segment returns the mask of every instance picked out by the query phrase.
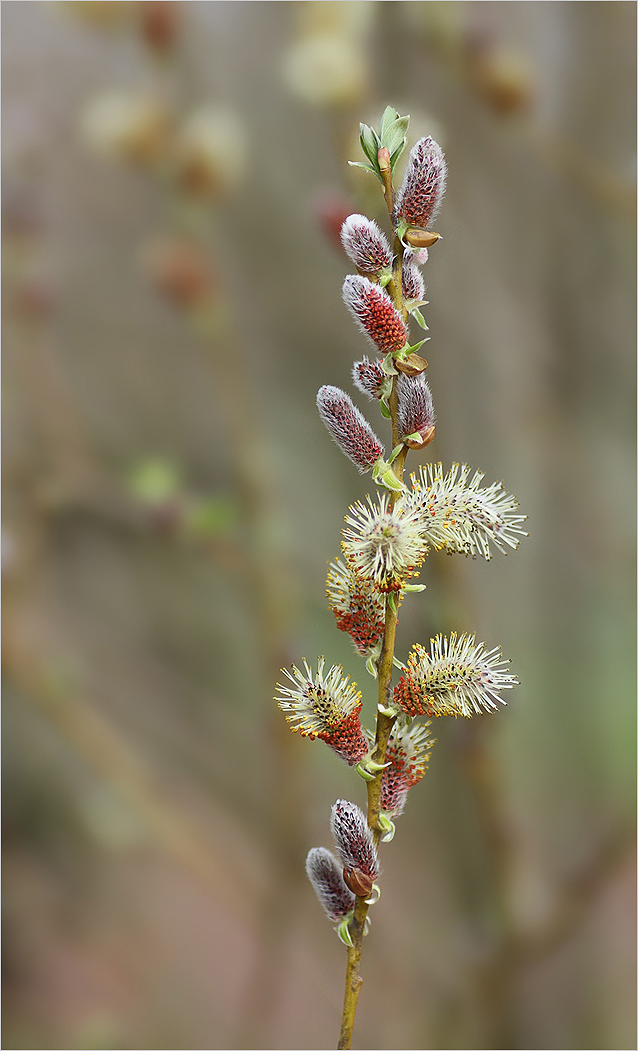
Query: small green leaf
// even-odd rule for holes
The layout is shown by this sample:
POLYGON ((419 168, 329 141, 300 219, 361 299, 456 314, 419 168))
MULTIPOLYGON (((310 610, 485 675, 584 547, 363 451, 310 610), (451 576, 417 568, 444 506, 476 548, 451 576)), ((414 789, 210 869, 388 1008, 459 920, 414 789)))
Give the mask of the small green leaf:
POLYGON ((334 928, 342 942, 349 947, 353 947, 353 944, 349 929, 349 924, 352 918, 353 913, 348 913, 338 926, 334 928))
POLYGON ((404 147, 406 142, 406 136, 410 118, 408 117, 399 117, 387 127, 382 137, 382 146, 386 147, 392 156, 398 149, 404 147))
POLYGON ((384 373, 388 376, 393 376, 397 375, 397 371, 393 363, 393 358, 392 351, 386 355, 387 356, 383 359, 382 366, 384 373))
POLYGON ((421 328, 427 331, 428 327, 419 309, 415 307, 410 312, 410 314, 421 328))
POLYGON ((416 353, 419 349, 425 342, 429 341, 431 337, 426 337, 426 338, 413 345, 406 344, 406 345, 402 350, 400 355, 403 360, 413 353, 416 353))
POLYGON ((366 662, 366 670, 372 677, 376 679, 378 675, 376 663, 374 656, 369 656, 366 662))
POLYGON ((379 126, 379 137, 383 143, 384 141, 385 129, 399 118, 399 113, 389 104, 384 111, 379 126))
POLYGON ((381 895, 381 890, 378 884, 373 883, 372 890, 372 897, 365 899, 368 905, 372 905, 377 903, 381 895))
POLYGON ((391 169, 391 173, 394 174, 397 163, 403 152, 407 143, 404 141, 402 145, 391 155, 390 164, 391 169))
POLYGON ((363 151, 373 165, 378 165, 378 153, 381 143, 374 129, 362 123, 360 126, 360 142, 363 151))
POLYGON ((371 173, 376 176, 383 185, 383 180, 378 170, 371 166, 363 162, 356 162, 350 161, 347 163, 351 166, 356 166, 361 168, 371 173))
POLYGON ((399 480, 390 467, 384 460, 380 458, 373 467, 372 476, 376 484, 394 491, 398 491, 402 492, 406 490, 405 485, 399 480))
POLYGON ((385 812, 381 811, 378 820, 379 828, 385 833, 382 837, 382 842, 389 842, 394 838, 396 827, 394 823, 385 812))
POLYGON ((410 246, 405 243, 404 239, 410 225, 404 218, 400 218, 396 228, 396 235, 401 241, 405 247, 409 248, 410 246))
POLYGON ((381 764, 371 758, 364 761, 369 771, 377 774, 391 765, 391 762, 388 762, 381 764))
POLYGON ((385 400, 382 399, 380 402, 380 408, 382 416, 387 419, 391 419, 391 412, 385 400))
POLYGON ((393 718, 397 716, 398 710, 393 706, 384 706, 379 704, 377 709, 379 713, 383 715, 388 718, 393 718))

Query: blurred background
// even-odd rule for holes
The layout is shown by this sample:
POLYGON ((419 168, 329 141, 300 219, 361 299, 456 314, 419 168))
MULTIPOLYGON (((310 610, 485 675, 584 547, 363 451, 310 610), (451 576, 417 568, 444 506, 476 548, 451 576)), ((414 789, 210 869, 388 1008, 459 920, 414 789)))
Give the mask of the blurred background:
MULTIPOLYGON (((634 3, 313 2, 17 3, 3 4, 4 446, 4 1047, 9 1048, 316 1048, 336 1045, 346 958, 304 875, 308 848, 329 843, 328 812, 338 796, 364 804, 366 786, 326 748, 291 735, 272 698, 280 667, 324 654, 360 682, 372 726, 376 687, 324 602, 325 577, 348 505, 370 489, 329 440, 313 405, 321 383, 351 388, 350 365, 368 349, 340 301, 342 278, 351 269, 337 242, 342 219, 355 210, 386 221, 377 181, 346 162, 359 159, 358 124, 377 124, 386 103, 412 116, 409 142, 431 133, 446 150, 450 182, 427 267, 430 381, 438 417, 435 442, 407 463, 467 461, 517 495, 530 532, 518 552, 486 562, 432 555, 421 572, 428 591, 402 604, 397 654, 438 631, 470 631, 508 656, 521 683, 501 713, 463 725, 440 719, 429 774, 412 792, 392 845, 382 849, 383 891, 364 950, 355 1048, 630 1048, 635 1045, 635 674, 634 538, 636 9, 634 3)), ((355 396, 380 435, 385 424, 355 396)))

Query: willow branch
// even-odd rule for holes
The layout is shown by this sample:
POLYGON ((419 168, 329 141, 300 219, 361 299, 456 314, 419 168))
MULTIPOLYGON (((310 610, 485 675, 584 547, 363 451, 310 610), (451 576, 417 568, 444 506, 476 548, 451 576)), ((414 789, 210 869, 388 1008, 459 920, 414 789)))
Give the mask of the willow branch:
MULTIPOLYGON (((369 907, 367 900, 358 896, 349 930, 352 946, 348 947, 343 1010, 338 1049, 350 1049, 359 993, 363 982, 359 972, 363 939, 369 907)), ((391 702, 392 680, 397 621, 397 605, 388 594, 385 606, 385 626, 381 653, 377 663, 378 679, 378 709, 387 708, 391 702)), ((381 770, 374 779, 367 782, 367 820, 377 847, 383 831, 379 824, 382 777, 381 770)), ((396 717, 377 710, 375 741, 372 756, 375 763, 384 764, 388 744, 396 717)), ((403 305, 402 288, 403 246, 399 238, 395 237, 393 248, 395 254, 392 279, 387 288, 396 308, 404 318, 406 313, 403 305)), ((392 448, 399 444, 397 377, 395 375, 389 401, 392 429, 392 448)), ((391 221, 393 212, 393 193, 389 162, 386 170, 382 164, 381 169, 384 179, 384 193, 391 221)), ((404 445, 391 466, 396 477, 402 481, 407 449, 404 445)), ((392 491, 389 498, 390 509, 394 507, 401 493, 392 491)))

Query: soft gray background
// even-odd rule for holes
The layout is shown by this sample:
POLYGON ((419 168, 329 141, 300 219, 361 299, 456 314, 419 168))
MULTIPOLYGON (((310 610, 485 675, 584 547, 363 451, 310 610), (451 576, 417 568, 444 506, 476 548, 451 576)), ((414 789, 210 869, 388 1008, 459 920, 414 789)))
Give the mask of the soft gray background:
POLYGON ((437 631, 469 630, 510 657, 521 682, 506 708, 477 727, 438 722, 430 774, 414 789, 393 845, 383 850, 383 895, 365 945, 355 1046, 368 1048, 629 1048, 634 1040, 635 6, 633 3, 179 3, 181 25, 175 64, 155 64, 132 25, 104 29, 87 23, 79 4, 5 3, 3 6, 5 227, 5 1048, 313 1048, 335 1046, 345 957, 302 874, 306 850, 329 842, 328 809, 339 795, 364 803, 364 785, 320 744, 297 740, 286 728, 271 699, 279 666, 323 653, 362 686, 369 724, 374 710, 374 687, 324 603, 326 563, 337 555, 342 515, 368 489, 327 437, 313 408, 318 385, 350 386, 350 366, 366 349, 339 299, 347 262, 321 225, 327 199, 350 211, 384 214, 372 179, 368 185, 349 170, 359 120, 377 123, 386 102, 412 114, 416 136, 430 130, 441 140, 449 163, 449 186, 426 271, 430 340, 426 353, 438 420, 435 441, 421 459, 467 462, 502 480, 527 514, 530 539, 488 564, 432 555, 421 574, 429 590, 404 602, 399 630, 399 655, 437 631), (200 100, 230 104, 248 133, 249 162, 242 185, 213 201, 196 225, 231 311, 227 331, 211 344, 197 336, 187 317, 157 297, 142 266, 145 249, 184 221, 168 189, 147 173, 90 153, 78 133, 79 114, 106 87, 163 86, 184 112, 200 100), (312 105, 290 87, 282 73, 290 47, 326 26, 360 55, 369 76, 355 99, 312 105), (204 539, 165 525, 180 500, 211 495, 237 504, 235 525, 204 539), (150 458, 174 466, 183 481, 174 506, 151 513, 129 489, 130 472, 150 458), (506 113, 495 94, 498 62, 515 61, 514 102, 506 113))

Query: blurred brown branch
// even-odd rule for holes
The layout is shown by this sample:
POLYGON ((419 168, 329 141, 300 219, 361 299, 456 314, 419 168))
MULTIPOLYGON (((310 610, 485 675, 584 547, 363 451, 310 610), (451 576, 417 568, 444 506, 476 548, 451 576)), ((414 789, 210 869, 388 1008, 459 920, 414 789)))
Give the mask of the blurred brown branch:
MULTIPOLYGON (((246 900, 252 901, 256 890, 254 869, 243 867, 225 846, 226 840, 221 830, 228 821, 220 810, 212 822, 218 829, 218 838, 211 842, 209 830, 200 826, 188 815, 174 806, 163 784, 141 759, 129 741, 125 742, 115 728, 89 699, 72 685, 69 675, 61 672, 59 654, 47 661, 38 651, 32 624, 21 624, 21 613, 14 608, 6 614, 3 644, 3 671, 24 698, 37 707, 89 766, 112 788, 120 794, 149 831, 156 844, 192 873, 213 893, 220 896, 231 910, 244 915, 246 900)), ((259 869, 258 887, 266 874, 263 864, 259 869)))
POLYGON ((471 969, 470 978, 476 998, 476 1010, 482 1019, 485 1047, 506 1050, 519 1045, 516 1017, 516 1004, 520 983, 527 969, 539 964, 573 937, 590 915, 596 899, 635 848, 635 830, 627 826, 620 826, 591 851, 591 856, 581 867, 556 886, 552 906, 543 920, 528 928, 521 927, 512 910, 513 839, 503 812, 503 791, 498 772, 483 726, 469 727, 463 735, 460 756, 463 770, 473 792, 480 826, 490 860, 484 897, 496 905, 496 925, 490 944, 471 969))

